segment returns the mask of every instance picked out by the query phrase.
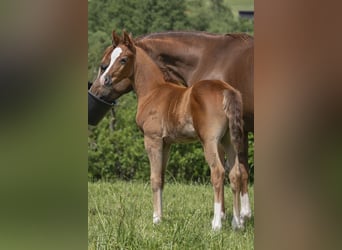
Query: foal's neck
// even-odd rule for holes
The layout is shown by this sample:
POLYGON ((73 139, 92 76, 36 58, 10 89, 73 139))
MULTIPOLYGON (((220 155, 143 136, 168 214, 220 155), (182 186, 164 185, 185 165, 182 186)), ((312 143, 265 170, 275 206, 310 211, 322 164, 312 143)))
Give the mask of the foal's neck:
POLYGON ((161 71, 151 58, 140 48, 136 46, 136 55, 134 69, 134 88, 136 93, 138 97, 143 96, 149 93, 154 89, 157 88, 166 83, 164 79, 163 73, 161 71))

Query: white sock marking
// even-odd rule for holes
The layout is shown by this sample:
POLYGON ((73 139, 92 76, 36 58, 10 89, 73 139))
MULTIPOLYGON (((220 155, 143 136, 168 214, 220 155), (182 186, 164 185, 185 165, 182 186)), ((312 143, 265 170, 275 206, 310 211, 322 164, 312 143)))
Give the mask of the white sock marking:
POLYGON ((153 212, 153 223, 156 224, 160 223, 161 222, 162 206, 162 191, 160 188, 157 192, 157 202, 159 205, 160 209, 160 213, 158 213, 158 210, 153 212))
POLYGON ((213 230, 217 230, 221 229, 222 226, 221 221, 221 212, 222 214, 221 207, 221 203, 216 203, 215 201, 214 206, 214 217, 212 221, 212 228, 213 230))
POLYGON ((243 225, 240 220, 240 219, 237 215, 237 210, 236 212, 235 207, 233 207, 233 213, 232 226, 233 230, 240 229, 244 228, 243 227, 243 225))
POLYGON ((161 218, 158 216, 156 212, 154 212, 153 215, 153 224, 159 224, 157 223, 161 222, 161 218))
POLYGON ((242 195, 240 193, 241 205, 241 209, 240 216, 243 221, 246 218, 251 218, 251 211, 249 199, 248 193, 246 191, 246 193, 242 195))

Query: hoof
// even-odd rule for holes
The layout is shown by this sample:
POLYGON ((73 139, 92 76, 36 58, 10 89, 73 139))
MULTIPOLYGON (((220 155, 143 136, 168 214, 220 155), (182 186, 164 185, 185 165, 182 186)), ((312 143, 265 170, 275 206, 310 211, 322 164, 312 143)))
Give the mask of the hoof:
POLYGON ((153 217, 153 224, 159 224, 161 222, 161 218, 159 216, 154 214, 153 217))
POLYGON ((219 223, 215 223, 213 219, 212 224, 212 229, 213 231, 217 231, 221 230, 222 226, 221 222, 219 223))
POLYGON ((240 218, 249 219, 251 218, 252 214, 251 209, 249 208, 244 208, 246 209, 241 209, 240 214, 240 218))
POLYGON ((211 223, 211 228, 215 231, 221 230, 222 227, 221 218, 217 219, 214 218, 212 222, 211 223))
POLYGON ((251 211, 246 211, 248 212, 242 211, 241 210, 240 219, 240 220, 243 225, 245 221, 251 219, 251 211))
POLYGON ((236 218, 233 217, 232 222, 232 226, 233 230, 240 230, 244 229, 244 226, 242 222, 241 224, 241 221, 236 219, 236 218))
POLYGON ((226 214, 223 212, 221 212, 221 220, 225 220, 226 218, 226 214))

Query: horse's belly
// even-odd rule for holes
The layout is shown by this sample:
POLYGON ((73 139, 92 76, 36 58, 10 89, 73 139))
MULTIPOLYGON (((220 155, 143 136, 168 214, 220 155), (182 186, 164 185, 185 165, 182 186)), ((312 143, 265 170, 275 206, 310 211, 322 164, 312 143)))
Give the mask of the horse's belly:
POLYGON ((185 143, 189 142, 196 141, 198 138, 197 134, 194 128, 192 123, 187 123, 174 127, 170 128, 169 126, 168 131, 165 131, 164 138, 167 142, 180 143, 185 143))

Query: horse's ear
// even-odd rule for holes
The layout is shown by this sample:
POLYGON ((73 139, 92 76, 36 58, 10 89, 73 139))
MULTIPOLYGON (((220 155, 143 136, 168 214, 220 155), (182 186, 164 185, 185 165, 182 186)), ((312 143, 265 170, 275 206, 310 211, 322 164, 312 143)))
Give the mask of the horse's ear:
POLYGON ((134 53, 135 53, 135 45, 133 40, 131 34, 129 34, 125 31, 123 31, 123 40, 125 45, 134 53))
POLYGON ((116 33, 114 29, 112 32, 112 45, 115 47, 119 44, 120 40, 120 38, 116 33))

